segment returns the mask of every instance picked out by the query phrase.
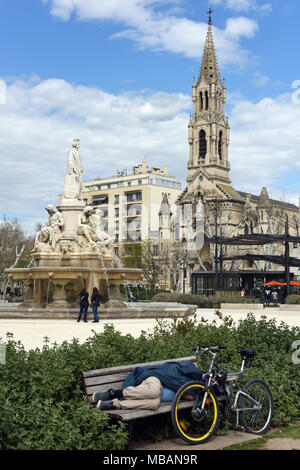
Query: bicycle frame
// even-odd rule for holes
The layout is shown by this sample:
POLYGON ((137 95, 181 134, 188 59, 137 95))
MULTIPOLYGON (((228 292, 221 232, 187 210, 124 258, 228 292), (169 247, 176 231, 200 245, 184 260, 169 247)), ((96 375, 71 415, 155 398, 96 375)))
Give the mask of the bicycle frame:
MULTIPOLYGON (((252 411, 261 409, 261 405, 248 394, 240 389, 234 395, 234 401, 231 405, 229 398, 231 391, 231 389, 229 394, 226 386, 227 405, 230 403, 230 407, 232 411, 236 412, 236 427, 240 426, 239 425, 239 414, 241 411, 252 410, 252 411), (254 407, 237 408, 238 400, 241 395, 246 397, 254 403, 254 407)), ((214 377, 213 370, 214 366, 221 370, 215 361, 217 354, 216 352, 206 351, 212 356, 208 372, 205 374, 203 374, 203 378, 208 378, 208 382, 205 391, 201 407, 201 410, 204 410, 206 399, 214 377)), ((233 373, 229 373, 226 379, 226 383, 230 387, 229 383, 241 378, 243 373, 246 361, 246 357, 243 357, 241 367, 239 372, 233 373)))

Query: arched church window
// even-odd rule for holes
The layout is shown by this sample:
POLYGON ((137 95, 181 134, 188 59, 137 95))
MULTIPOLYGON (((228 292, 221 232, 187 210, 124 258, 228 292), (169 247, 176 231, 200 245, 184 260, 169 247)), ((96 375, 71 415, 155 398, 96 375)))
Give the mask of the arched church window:
POLYGON ((199 157, 203 159, 205 159, 206 153, 207 153, 207 149, 206 134, 204 130, 202 129, 199 134, 199 157))
POLYGON ((205 100, 206 110, 210 109, 209 108, 208 97, 208 91, 205 91, 205 100))
POLYGON ((220 160, 222 160, 223 154, 223 146, 222 142, 223 136, 223 132, 221 131, 219 132, 218 147, 218 153, 220 160))
POLYGON ((203 109, 203 94, 204 93, 200 92, 200 111, 204 110, 203 109))

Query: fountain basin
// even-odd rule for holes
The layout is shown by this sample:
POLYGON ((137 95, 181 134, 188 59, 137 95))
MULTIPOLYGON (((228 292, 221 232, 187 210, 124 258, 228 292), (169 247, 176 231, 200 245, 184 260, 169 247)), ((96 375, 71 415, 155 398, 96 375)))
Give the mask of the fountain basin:
MULTIPOLYGON (((161 303, 153 305, 150 301, 149 303, 138 303, 134 307, 129 304, 120 308, 103 308, 104 306, 100 304, 99 311, 99 320, 128 319, 161 318, 187 317, 195 314, 198 307, 196 305, 192 305, 169 303, 161 303)), ((76 321, 78 316, 79 308, 52 308, 48 306, 47 308, 25 308, 22 302, 16 306, 12 306, 8 304, 4 306, 0 306, 0 319, 40 319, 44 320, 51 319, 67 319, 76 321)), ((88 320, 93 319, 93 314, 91 308, 89 308, 88 315, 88 320)))
POLYGON ((97 286, 103 298, 107 300, 107 307, 115 307, 126 308, 126 305, 122 301, 120 291, 120 287, 125 280, 132 281, 139 281, 143 275, 141 269, 128 268, 106 267, 97 267, 96 264, 89 267, 79 266, 36 266, 28 268, 13 268, 5 270, 5 274, 12 280, 21 281, 26 285, 27 293, 24 301, 19 308, 40 308, 68 309, 77 307, 80 292, 84 285, 91 296, 93 287, 97 286), (107 282, 109 282, 109 299, 107 293, 107 282))

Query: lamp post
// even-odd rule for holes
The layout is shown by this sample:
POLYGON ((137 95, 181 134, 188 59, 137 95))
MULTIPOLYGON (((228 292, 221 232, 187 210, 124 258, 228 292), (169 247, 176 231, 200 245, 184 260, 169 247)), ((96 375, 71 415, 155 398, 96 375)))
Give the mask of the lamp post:
POLYGON ((185 287, 187 275, 187 265, 185 257, 182 261, 181 270, 182 268, 183 276, 183 294, 185 294, 185 287))
POLYGON ((286 291, 286 295, 287 297, 290 293, 290 265, 289 260, 290 250, 288 238, 289 234, 289 232, 288 215, 286 218, 285 229, 285 239, 286 237, 285 246, 285 271, 286 291))
MULTIPOLYGON (((213 237, 216 242, 218 235, 218 217, 220 208, 219 207, 219 198, 218 200, 217 198, 210 201, 213 203, 213 207, 210 209, 214 211, 214 218, 215 232, 213 237)), ((215 242, 214 264, 215 274, 215 291, 219 291, 219 279, 218 264, 219 260, 218 253, 218 244, 219 243, 215 242)), ((220 226, 221 228, 221 224, 220 222, 220 226)))

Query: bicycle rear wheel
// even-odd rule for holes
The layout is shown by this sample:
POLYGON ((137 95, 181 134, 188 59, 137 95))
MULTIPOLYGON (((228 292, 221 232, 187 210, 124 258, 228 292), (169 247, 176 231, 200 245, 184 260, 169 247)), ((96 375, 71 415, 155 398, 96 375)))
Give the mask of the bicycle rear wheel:
POLYGON ((267 384, 263 381, 254 379, 248 382, 245 386, 243 390, 247 395, 241 395, 239 401, 240 415, 241 423, 245 430, 247 432, 255 434, 262 434, 266 433, 270 426, 273 418, 274 407, 273 404, 273 398, 270 390, 267 384))
POLYGON ((194 445, 203 443, 212 437, 218 428, 220 415, 218 402, 214 393, 212 390, 207 390, 205 386, 198 382, 188 382, 178 390, 174 398, 171 411, 172 422, 177 435, 182 439, 190 444, 194 445), (202 406, 204 401, 204 408, 202 406))

